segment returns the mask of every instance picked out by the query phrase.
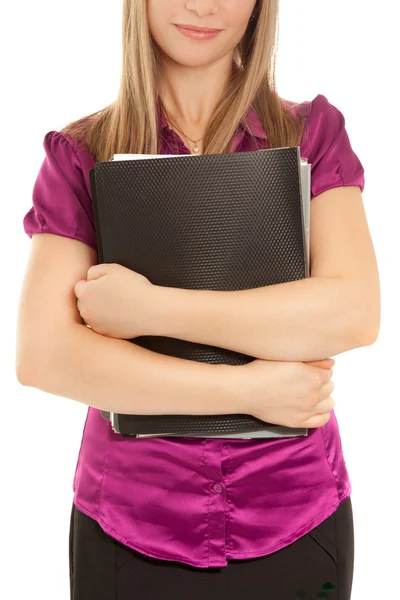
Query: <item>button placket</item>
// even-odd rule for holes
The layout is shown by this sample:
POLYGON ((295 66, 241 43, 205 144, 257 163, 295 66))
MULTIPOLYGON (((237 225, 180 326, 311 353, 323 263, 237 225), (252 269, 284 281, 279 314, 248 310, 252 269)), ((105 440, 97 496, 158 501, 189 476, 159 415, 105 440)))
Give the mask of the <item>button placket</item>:
POLYGON ((213 566, 227 566, 226 551, 226 514, 225 495, 222 493, 224 488, 219 481, 223 481, 222 464, 222 456, 223 440, 216 438, 207 438, 205 443, 204 454, 204 472, 209 481, 209 496, 207 522, 208 526, 208 560, 213 566))

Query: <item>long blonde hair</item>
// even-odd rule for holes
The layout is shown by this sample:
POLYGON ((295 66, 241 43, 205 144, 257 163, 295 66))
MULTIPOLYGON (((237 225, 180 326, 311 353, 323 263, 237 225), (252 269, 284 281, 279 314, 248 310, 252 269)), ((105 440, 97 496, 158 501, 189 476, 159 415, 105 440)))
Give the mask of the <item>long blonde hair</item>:
MULTIPOLYGON (((162 75, 158 51, 150 32, 147 16, 147 0, 124 0, 122 23, 122 67, 119 92, 115 100, 99 112, 92 113, 78 120, 68 123, 60 132, 71 137, 93 154, 97 161, 107 161, 114 153, 136 153, 159 154, 161 145, 157 108, 159 82, 162 75)), ((268 136, 268 148, 300 145, 307 118, 292 111, 293 104, 280 98, 276 90, 275 77, 275 57, 278 38, 279 16, 279 0, 257 0, 254 11, 255 19, 249 21, 247 29, 240 42, 235 49, 233 59, 238 68, 233 70, 204 136, 204 154, 228 153, 233 135, 250 108, 255 110, 268 136)))

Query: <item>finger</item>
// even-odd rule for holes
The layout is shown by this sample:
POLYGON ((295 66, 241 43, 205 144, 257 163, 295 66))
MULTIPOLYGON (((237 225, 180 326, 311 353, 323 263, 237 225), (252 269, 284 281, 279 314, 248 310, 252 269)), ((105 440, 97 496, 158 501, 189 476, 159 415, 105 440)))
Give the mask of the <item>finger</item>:
POLYGON ((315 366, 320 368, 329 369, 333 367, 335 363, 335 360, 330 358, 326 358, 328 359, 324 359, 316 361, 311 361, 307 363, 311 365, 315 366))
POLYGON ((74 292, 77 298, 79 298, 83 288, 86 283, 86 280, 80 280, 75 284, 74 288, 74 292))
POLYGON ((319 364, 318 366, 328 367, 328 368, 332 367, 335 363, 335 360, 331 358, 327 358, 316 362, 320 363, 319 364))
POLYGON ((102 264, 93 265, 88 269, 87 276, 87 280, 94 279, 96 279, 108 273, 110 269, 110 264, 108 263, 100 263, 102 264))

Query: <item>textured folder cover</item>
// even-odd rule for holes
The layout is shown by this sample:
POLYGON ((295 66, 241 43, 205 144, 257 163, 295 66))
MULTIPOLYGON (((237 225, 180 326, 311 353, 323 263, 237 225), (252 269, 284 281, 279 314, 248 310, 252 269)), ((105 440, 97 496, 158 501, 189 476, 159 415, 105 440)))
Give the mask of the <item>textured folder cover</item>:
MULTIPOLYGON (((89 172, 99 259, 101 263, 118 263, 145 276, 155 285, 191 289, 242 290, 302 279, 309 276, 308 258, 301 191, 302 183, 300 148, 296 146, 247 152, 193 156, 187 155, 145 158, 141 160, 98 161, 89 172)), ((114 431, 126 436, 165 435, 187 435, 211 437, 281 437, 307 434, 307 429, 294 429, 266 423, 247 414, 227 415, 130 415, 111 413, 114 431), (270 432, 263 435, 267 425, 270 432)), ((140 336, 129 341, 156 352, 176 357, 216 364, 242 365, 252 361, 254 357, 217 347, 161 336, 140 336)), ((110 413, 102 412, 103 418, 110 418, 110 413)))

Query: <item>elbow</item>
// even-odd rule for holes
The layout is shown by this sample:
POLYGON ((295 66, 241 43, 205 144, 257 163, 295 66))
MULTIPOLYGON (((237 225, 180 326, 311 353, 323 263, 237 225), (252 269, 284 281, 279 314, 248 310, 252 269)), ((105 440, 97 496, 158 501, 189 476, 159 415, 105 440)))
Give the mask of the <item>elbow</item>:
POLYGON ((352 329, 355 337, 358 341, 360 346, 366 346, 374 344, 377 340, 379 336, 381 319, 381 305, 379 287, 375 293, 370 288, 362 290, 363 291, 357 295, 357 299, 353 302, 352 321, 353 325, 352 329))
POLYGON ((15 359, 15 375, 18 382, 22 385, 26 386, 30 386, 28 372, 27 365, 31 362, 27 358, 25 354, 23 354, 21 346, 17 342, 17 347, 15 359))
POLYGON ((374 344, 377 340, 379 336, 380 328, 379 324, 378 326, 373 329, 368 329, 368 333, 366 335, 365 340, 366 340, 364 345, 370 345, 374 344))
POLYGON ((340 321, 340 317, 331 330, 332 338, 336 338, 337 347, 341 349, 330 352, 332 355, 365 346, 369 346, 375 343, 379 335, 379 321, 376 325, 376 320, 372 318, 368 321, 364 319, 361 323, 360 315, 349 314, 345 322, 340 321))
POLYGON ((28 335, 26 331, 19 326, 18 329, 16 339, 14 363, 15 375, 17 380, 22 386, 35 387, 33 383, 34 378, 34 374, 37 368, 38 356, 41 353, 37 347, 37 342, 33 340, 41 339, 40 336, 36 337, 31 334, 28 335))
POLYGON ((24 372, 20 366, 18 365, 17 364, 15 373, 17 381, 22 385, 25 386, 30 385, 27 383, 27 379, 24 372))
POLYGON ((369 346, 375 343, 378 337, 379 333, 376 329, 372 329, 368 326, 365 326, 362 331, 358 333, 357 339, 357 343, 356 347, 369 346))
POLYGON ((27 352, 27 350, 17 349, 15 368, 15 374, 18 381, 21 385, 31 387, 38 387, 38 383, 40 373, 43 373, 49 363, 49 356, 45 357, 43 349, 35 348, 27 352))
POLYGON ((21 361, 17 361, 15 371, 16 379, 21 385, 31 387, 35 387, 34 380, 34 373, 35 369, 32 364, 32 360, 29 360, 21 364, 21 361))
POLYGON ((358 328, 357 338, 359 342, 359 346, 368 346, 374 344, 377 340, 379 336, 380 328, 380 316, 372 315, 368 321, 364 321, 358 328))

